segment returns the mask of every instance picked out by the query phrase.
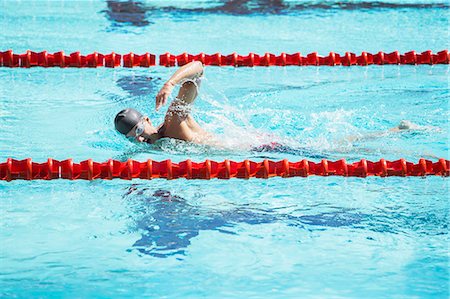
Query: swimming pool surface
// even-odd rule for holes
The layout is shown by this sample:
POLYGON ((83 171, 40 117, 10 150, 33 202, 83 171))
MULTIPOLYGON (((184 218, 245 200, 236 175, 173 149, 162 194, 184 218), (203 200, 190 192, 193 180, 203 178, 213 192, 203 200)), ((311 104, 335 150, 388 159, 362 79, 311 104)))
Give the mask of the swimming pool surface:
MULTIPOLYGON (((0 297, 80 297, 218 298, 447 298, 449 294, 448 180, 440 177, 375 178, 310 177, 306 178, 192 181, 183 180, 83 181, 0 181, 0 297)), ((204 128, 218 136, 227 146, 217 149, 164 140, 156 146, 134 145, 114 131, 113 118, 118 111, 129 106, 146 112, 155 123, 162 122, 165 111, 154 112, 154 96, 176 68, 157 67, 128 69, 0 68, 0 160, 30 158, 39 163, 49 158, 83 160, 132 159, 213 160, 310 159, 385 160, 449 159, 449 69, 447 65, 422 66, 206 68, 205 77, 193 115, 204 128), (286 152, 253 152, 253 147, 275 141, 292 148, 286 152), (412 122, 416 129, 399 133, 385 133, 404 119, 412 122)), ((448 3, 437 1, 343 1, 254 1, 121 1, 0 1, 0 51, 11 49, 20 54, 28 49, 35 51, 143 53, 260 53, 327 52, 438 51, 449 48, 448 3)))

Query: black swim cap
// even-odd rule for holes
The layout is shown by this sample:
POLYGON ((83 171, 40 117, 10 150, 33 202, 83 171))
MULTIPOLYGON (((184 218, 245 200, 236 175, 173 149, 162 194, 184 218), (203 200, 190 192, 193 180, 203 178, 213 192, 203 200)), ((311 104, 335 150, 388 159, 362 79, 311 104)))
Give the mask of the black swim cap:
POLYGON ((136 110, 132 108, 128 108, 119 112, 116 116, 114 120, 115 128, 121 133, 125 135, 140 121, 143 116, 141 113, 136 110))

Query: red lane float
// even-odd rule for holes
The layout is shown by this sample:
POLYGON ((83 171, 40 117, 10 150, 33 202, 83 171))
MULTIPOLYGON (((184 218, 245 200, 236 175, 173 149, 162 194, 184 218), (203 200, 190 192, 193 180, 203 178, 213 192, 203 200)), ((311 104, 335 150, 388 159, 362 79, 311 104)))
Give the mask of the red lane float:
POLYGON ((43 163, 32 162, 31 158, 20 160, 9 158, 4 163, 0 163, 0 180, 10 181, 19 179, 28 180, 40 179, 47 180, 62 178, 72 180, 81 179, 85 180, 104 179, 123 179, 130 180, 134 178, 147 179, 159 178, 172 179, 182 178, 191 179, 211 179, 215 178, 222 179, 238 178, 247 179, 251 178, 290 177, 306 177, 310 175, 358 177, 377 176, 385 177, 390 176, 427 176, 432 175, 449 176, 450 160, 439 159, 436 163, 429 160, 421 159, 416 163, 409 162, 403 159, 392 161, 381 160, 376 162, 368 161, 364 159, 358 162, 348 163, 343 159, 336 161, 323 160, 319 162, 304 160, 296 162, 290 162, 286 159, 279 161, 264 160, 260 162, 246 160, 239 162, 227 160, 220 162, 208 160, 201 162, 194 162, 187 160, 177 163, 172 162, 171 160, 159 161, 148 160, 143 162, 132 160, 122 162, 111 159, 103 163, 95 162, 91 159, 77 163, 69 159, 62 161, 50 159, 43 163))
MULTIPOLYGON (((266 66, 347 66, 360 65, 358 66, 393 64, 409 64, 413 65, 424 64, 450 64, 450 54, 447 49, 434 54, 429 50, 421 53, 413 51, 401 54, 397 51, 390 53, 379 52, 375 54, 363 52, 359 56, 354 53, 347 52, 343 55, 331 52, 326 56, 321 56, 316 52, 310 53, 303 57, 301 53, 288 54, 283 52, 279 55, 268 53, 261 55, 253 53, 246 55, 239 55, 235 53, 224 55, 217 53, 211 55, 203 53, 195 55, 185 53, 178 55, 166 53, 159 56, 159 65, 168 67, 184 65, 192 61, 200 61, 209 66, 226 66, 243 67, 266 66)), ((89 67, 93 68, 100 67, 148 67, 156 65, 156 55, 147 53, 140 55, 131 52, 124 55, 113 52, 109 54, 103 54, 96 52, 86 55, 75 52, 67 55, 62 51, 54 53, 43 51, 38 53, 29 50, 22 54, 15 54, 11 49, 0 53, 0 66, 9 67, 75 67, 82 68, 89 67)))
POLYGON ((23 54, 14 54, 12 50, 9 50, 4 52, 0 52, 0 66, 9 67, 22 67, 26 68, 33 67, 74 67, 83 68, 88 67, 92 68, 101 67, 148 67, 156 65, 156 55, 148 53, 140 55, 132 53, 123 55, 114 53, 114 52, 105 55, 97 52, 92 53, 87 55, 83 55, 79 52, 75 52, 67 55, 62 51, 54 53, 49 53, 45 51, 37 53, 29 50, 23 54))
POLYGON ((275 54, 267 53, 260 55, 254 53, 250 53, 245 56, 234 53, 228 55, 224 55, 217 53, 210 55, 203 53, 195 55, 185 53, 178 55, 167 53, 160 55, 160 65, 169 67, 177 65, 181 66, 192 61, 200 61, 206 65, 223 66, 247 67, 260 66, 339 66, 337 65, 347 66, 358 65, 363 66, 377 64, 375 65, 394 64, 450 64, 450 54, 447 49, 434 54, 429 50, 419 54, 413 51, 401 54, 397 51, 390 53, 379 52, 374 54, 363 52, 358 56, 354 53, 346 52, 343 56, 337 53, 331 52, 326 56, 319 56, 317 52, 310 53, 303 57, 301 53, 288 54, 282 53, 277 56, 275 54))

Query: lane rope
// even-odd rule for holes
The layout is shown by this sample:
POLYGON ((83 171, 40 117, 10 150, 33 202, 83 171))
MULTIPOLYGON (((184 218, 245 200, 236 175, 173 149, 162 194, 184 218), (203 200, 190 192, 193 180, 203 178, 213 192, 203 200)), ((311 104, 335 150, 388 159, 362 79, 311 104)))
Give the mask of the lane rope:
MULTIPOLYGON (((220 53, 210 54, 201 53, 196 55, 185 53, 178 55, 167 53, 159 55, 159 65, 168 67, 181 66, 192 61, 200 61, 209 66, 232 66, 236 67, 275 66, 346 66, 389 65, 394 64, 398 65, 443 64, 450 64, 450 54, 447 49, 434 54, 430 50, 420 53, 410 51, 402 54, 397 51, 389 53, 379 52, 375 54, 364 52, 359 55, 349 52, 342 55, 331 51, 327 56, 320 56, 316 51, 303 56, 300 52, 289 54, 283 52, 279 55, 268 53, 261 55, 253 53, 242 55, 235 53, 224 55, 220 53)), ((24 68, 37 67, 72 67, 85 68, 108 67, 112 68, 119 67, 147 67, 156 66, 156 55, 147 52, 143 54, 128 53, 123 55, 115 53, 103 54, 95 52, 83 56, 79 51, 66 55, 63 50, 56 53, 27 51, 21 54, 16 54, 11 49, 0 53, 0 67, 20 67, 24 68)))
POLYGON ((142 179, 152 179, 156 178, 175 179, 181 178, 190 179, 223 179, 238 178, 245 179, 254 178, 287 177, 329 176, 363 177, 374 176, 386 177, 391 176, 449 176, 450 161, 442 158, 435 162, 429 160, 421 159, 417 163, 409 162, 404 159, 393 161, 388 161, 384 159, 374 162, 365 159, 352 163, 348 163, 343 159, 336 161, 322 160, 318 162, 303 160, 296 162, 291 162, 286 159, 279 161, 264 160, 260 162, 246 160, 239 162, 228 160, 221 162, 206 160, 202 162, 194 162, 189 159, 178 163, 169 160, 159 161, 149 160, 141 162, 130 159, 125 162, 110 159, 105 162, 95 162, 91 159, 77 163, 70 159, 61 161, 50 158, 44 163, 33 162, 31 158, 20 160, 8 158, 4 163, 0 163, 0 180, 10 181, 19 179, 26 180, 34 180, 39 179, 48 180, 55 179, 84 180, 107 179, 122 179, 129 180, 137 178, 142 179))

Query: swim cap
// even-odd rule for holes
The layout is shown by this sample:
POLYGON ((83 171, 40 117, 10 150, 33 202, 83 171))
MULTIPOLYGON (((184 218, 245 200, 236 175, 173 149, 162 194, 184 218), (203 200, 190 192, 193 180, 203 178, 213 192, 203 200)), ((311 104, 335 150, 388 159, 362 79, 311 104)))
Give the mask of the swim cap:
POLYGON ((141 113, 136 110, 132 108, 128 108, 119 112, 116 116, 114 120, 115 128, 121 133, 125 135, 140 121, 143 116, 141 113))

